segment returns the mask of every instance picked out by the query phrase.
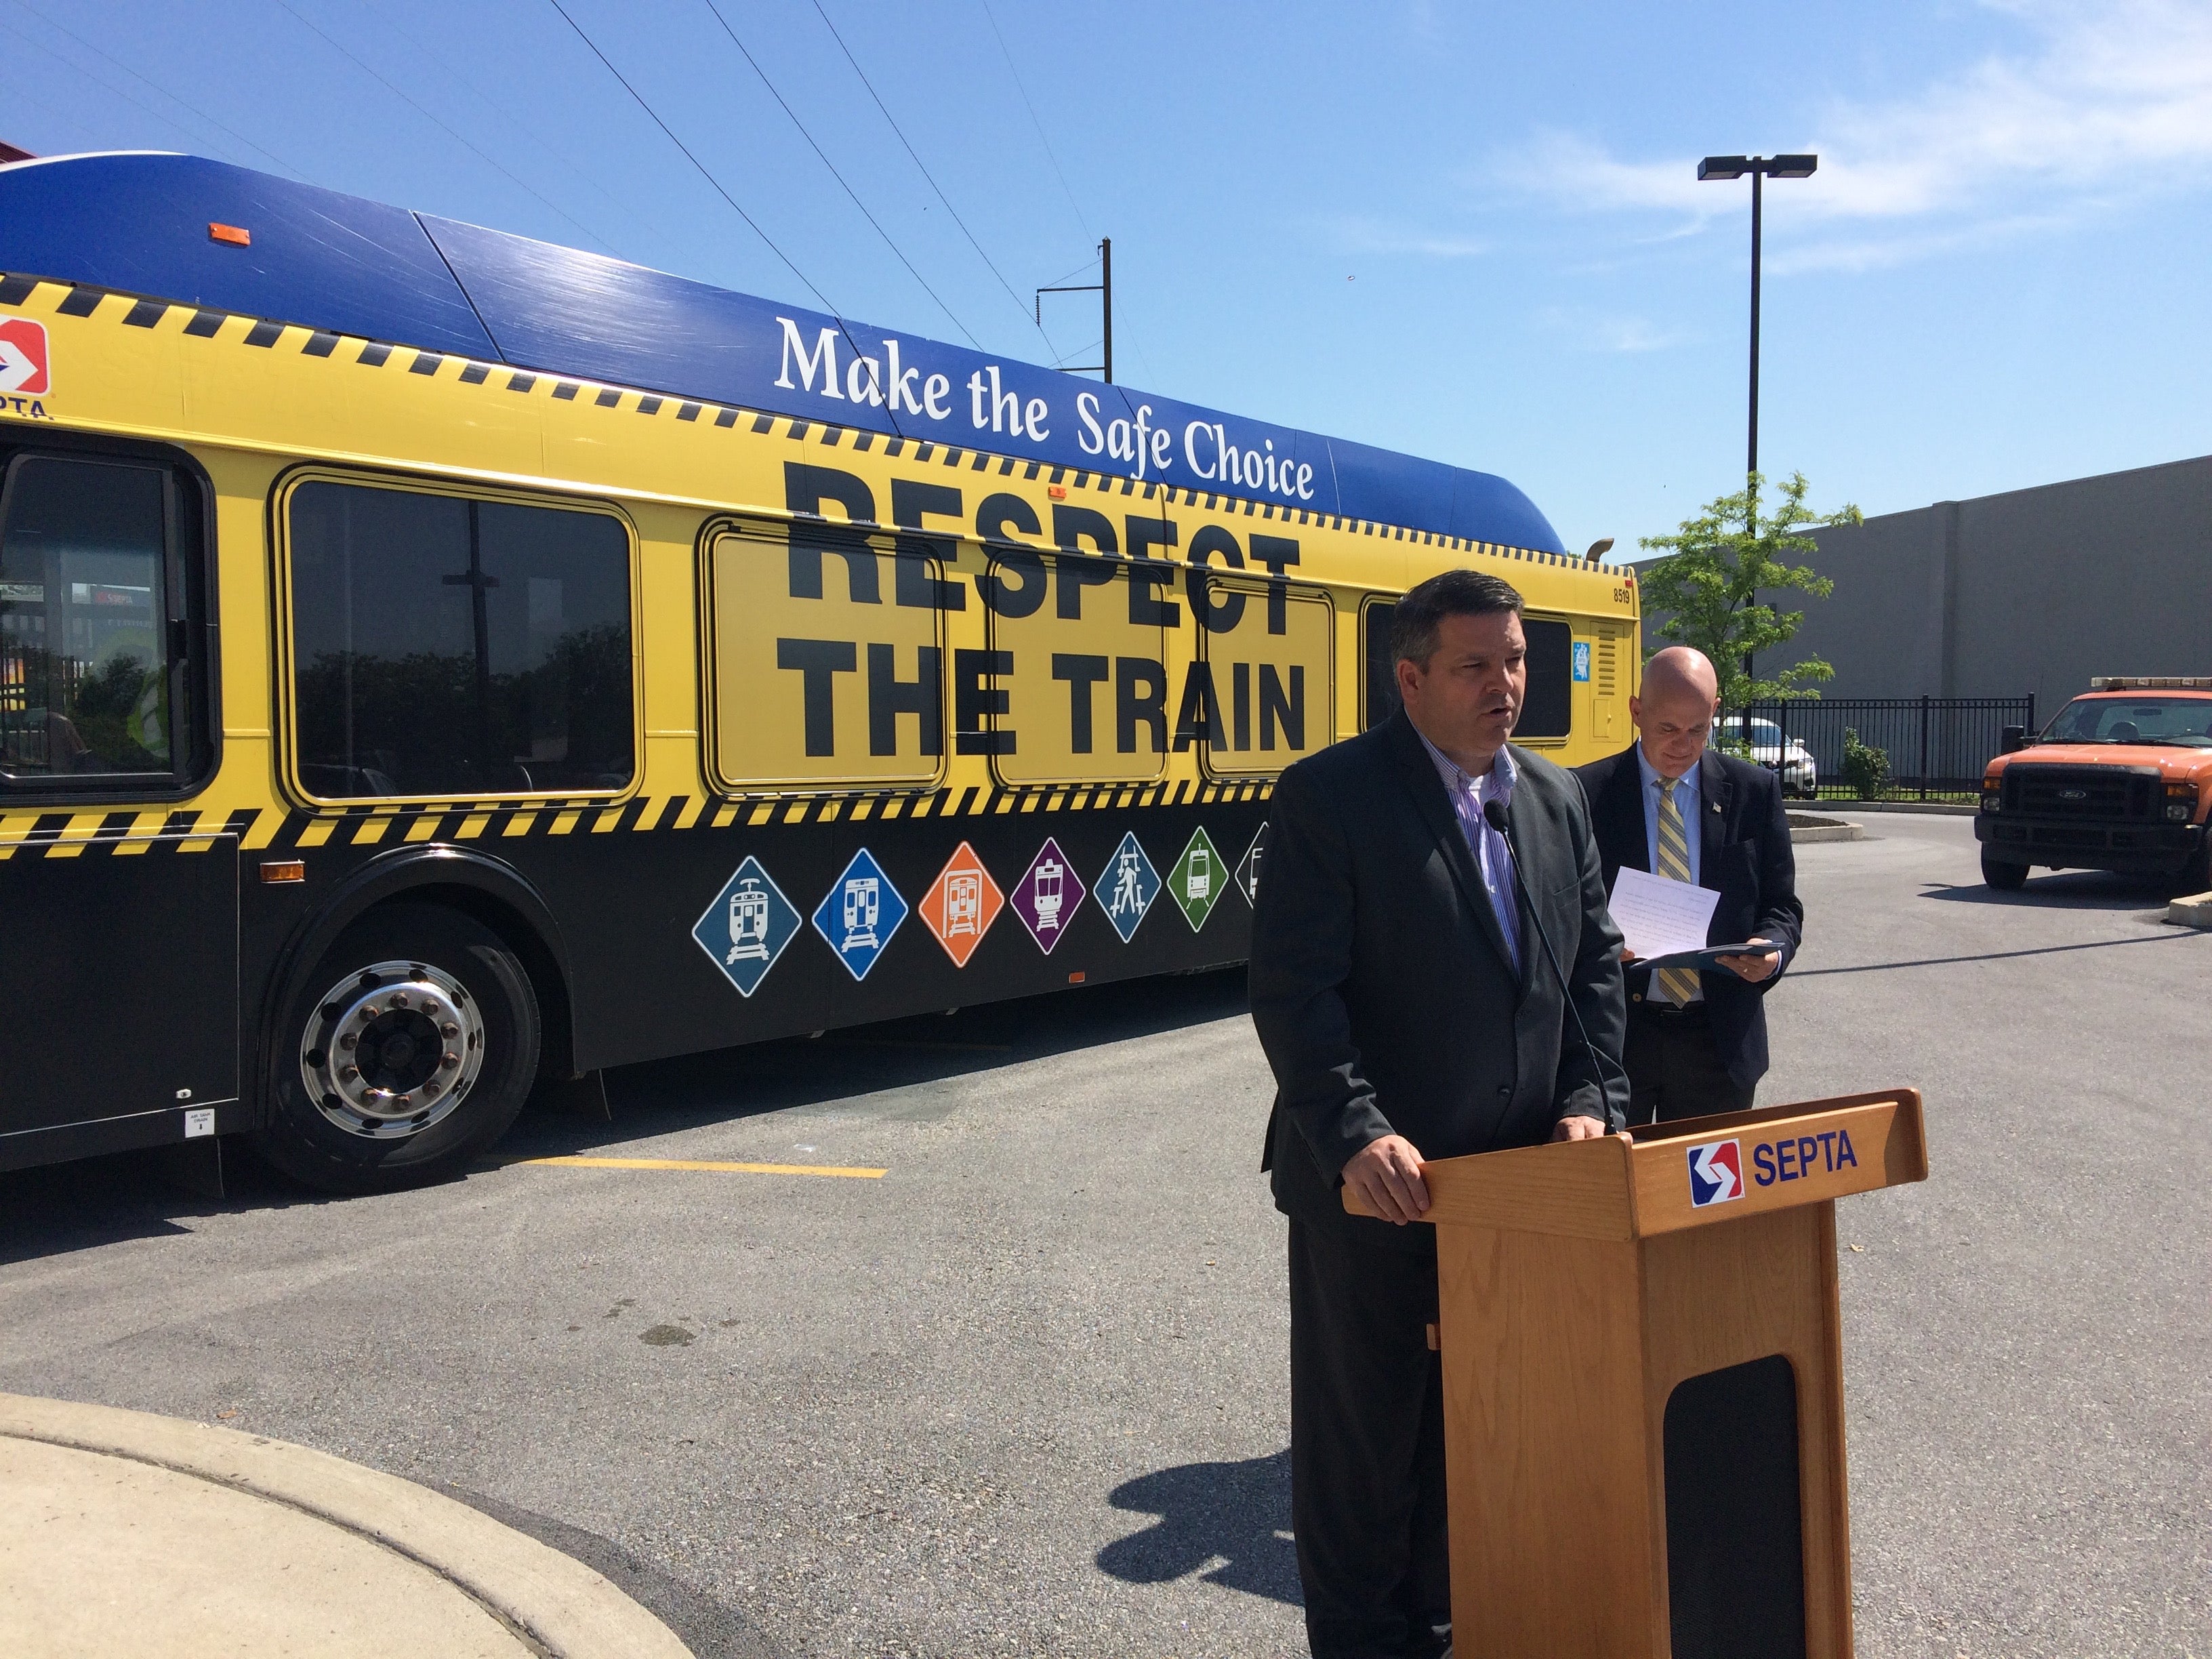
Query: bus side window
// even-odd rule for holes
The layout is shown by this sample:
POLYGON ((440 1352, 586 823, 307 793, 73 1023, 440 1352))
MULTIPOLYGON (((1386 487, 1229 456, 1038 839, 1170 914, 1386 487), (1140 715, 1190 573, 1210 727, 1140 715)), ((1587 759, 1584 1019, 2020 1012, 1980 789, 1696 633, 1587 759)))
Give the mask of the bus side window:
POLYGON ((1526 689, 1522 713, 1513 734, 1516 740, 1565 738, 1571 731, 1572 708, 1572 641, 1571 623, 1523 616, 1523 626, 1528 645, 1526 689))
POLYGON ((1363 614, 1363 653, 1364 673, 1364 729, 1370 729, 1386 720, 1400 707, 1391 637, 1395 604, 1375 599, 1368 603, 1363 614))
POLYGON ((635 774, 629 534, 610 514, 312 479, 290 493, 288 518, 297 778, 307 794, 323 799, 565 793, 619 790, 635 774))
POLYGON ((0 501, 0 789, 173 788, 192 763, 188 681, 176 652, 190 636, 173 547, 173 487, 169 469, 148 464, 23 453, 9 463, 0 501))

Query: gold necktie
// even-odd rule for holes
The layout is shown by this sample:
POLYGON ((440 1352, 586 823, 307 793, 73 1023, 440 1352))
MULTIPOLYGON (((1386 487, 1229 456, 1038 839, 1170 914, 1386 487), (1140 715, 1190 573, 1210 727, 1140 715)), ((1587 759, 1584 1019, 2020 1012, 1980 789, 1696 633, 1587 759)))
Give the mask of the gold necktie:
MULTIPOLYGON (((1692 881, 1685 829, 1674 792, 1674 786, 1662 780, 1658 825, 1658 876, 1689 884, 1692 881)), ((1686 1007, 1699 989, 1699 979, 1694 971, 1680 969, 1658 969, 1656 976, 1662 998, 1686 1007)))

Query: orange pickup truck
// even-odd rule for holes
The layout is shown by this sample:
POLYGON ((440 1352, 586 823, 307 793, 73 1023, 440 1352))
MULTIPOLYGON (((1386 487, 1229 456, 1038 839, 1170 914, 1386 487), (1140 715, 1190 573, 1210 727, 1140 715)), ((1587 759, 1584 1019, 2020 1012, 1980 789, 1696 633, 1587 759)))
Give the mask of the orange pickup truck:
POLYGON ((1984 878, 1990 887, 2016 890, 2034 866, 2166 876, 2185 894, 2212 889, 2212 677, 2093 678, 2089 693, 2069 702, 2039 737, 1988 763, 1976 823, 1984 878))

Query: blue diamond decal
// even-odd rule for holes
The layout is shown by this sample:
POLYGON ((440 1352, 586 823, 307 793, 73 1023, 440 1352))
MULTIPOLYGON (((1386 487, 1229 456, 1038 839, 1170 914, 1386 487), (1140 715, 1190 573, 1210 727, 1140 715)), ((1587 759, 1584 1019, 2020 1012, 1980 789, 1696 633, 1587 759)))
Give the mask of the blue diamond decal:
POLYGON ((860 849, 813 914, 812 925, 856 981, 863 981, 909 912, 909 908, 866 848, 860 849))
POLYGON ((801 926, 801 917, 757 859, 748 856, 695 924, 691 935, 743 996, 750 997, 801 926))
POLYGON ((1162 887, 1163 882, 1133 832, 1127 833, 1109 863, 1093 884, 1093 896, 1125 945, 1129 942, 1162 887))

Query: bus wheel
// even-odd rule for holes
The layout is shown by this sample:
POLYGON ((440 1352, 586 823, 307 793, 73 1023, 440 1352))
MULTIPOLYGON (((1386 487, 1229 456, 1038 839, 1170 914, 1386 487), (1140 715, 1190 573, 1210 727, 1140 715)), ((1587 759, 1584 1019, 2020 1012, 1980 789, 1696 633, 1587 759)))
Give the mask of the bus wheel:
POLYGON ((2025 885, 2029 872, 2030 866, 1996 859, 1984 853, 1981 859, 1981 870, 1985 884, 1994 889, 2008 891, 2019 890, 2025 885))
POLYGON ((374 911, 348 928, 307 977, 277 1032, 271 1058, 273 1120, 257 1141, 269 1161, 299 1180, 327 1191, 368 1193, 418 1184, 457 1174, 510 1127, 530 1090, 539 1055, 540 1026, 537 1002, 525 969, 497 935, 459 912, 428 905, 393 905, 374 911))

